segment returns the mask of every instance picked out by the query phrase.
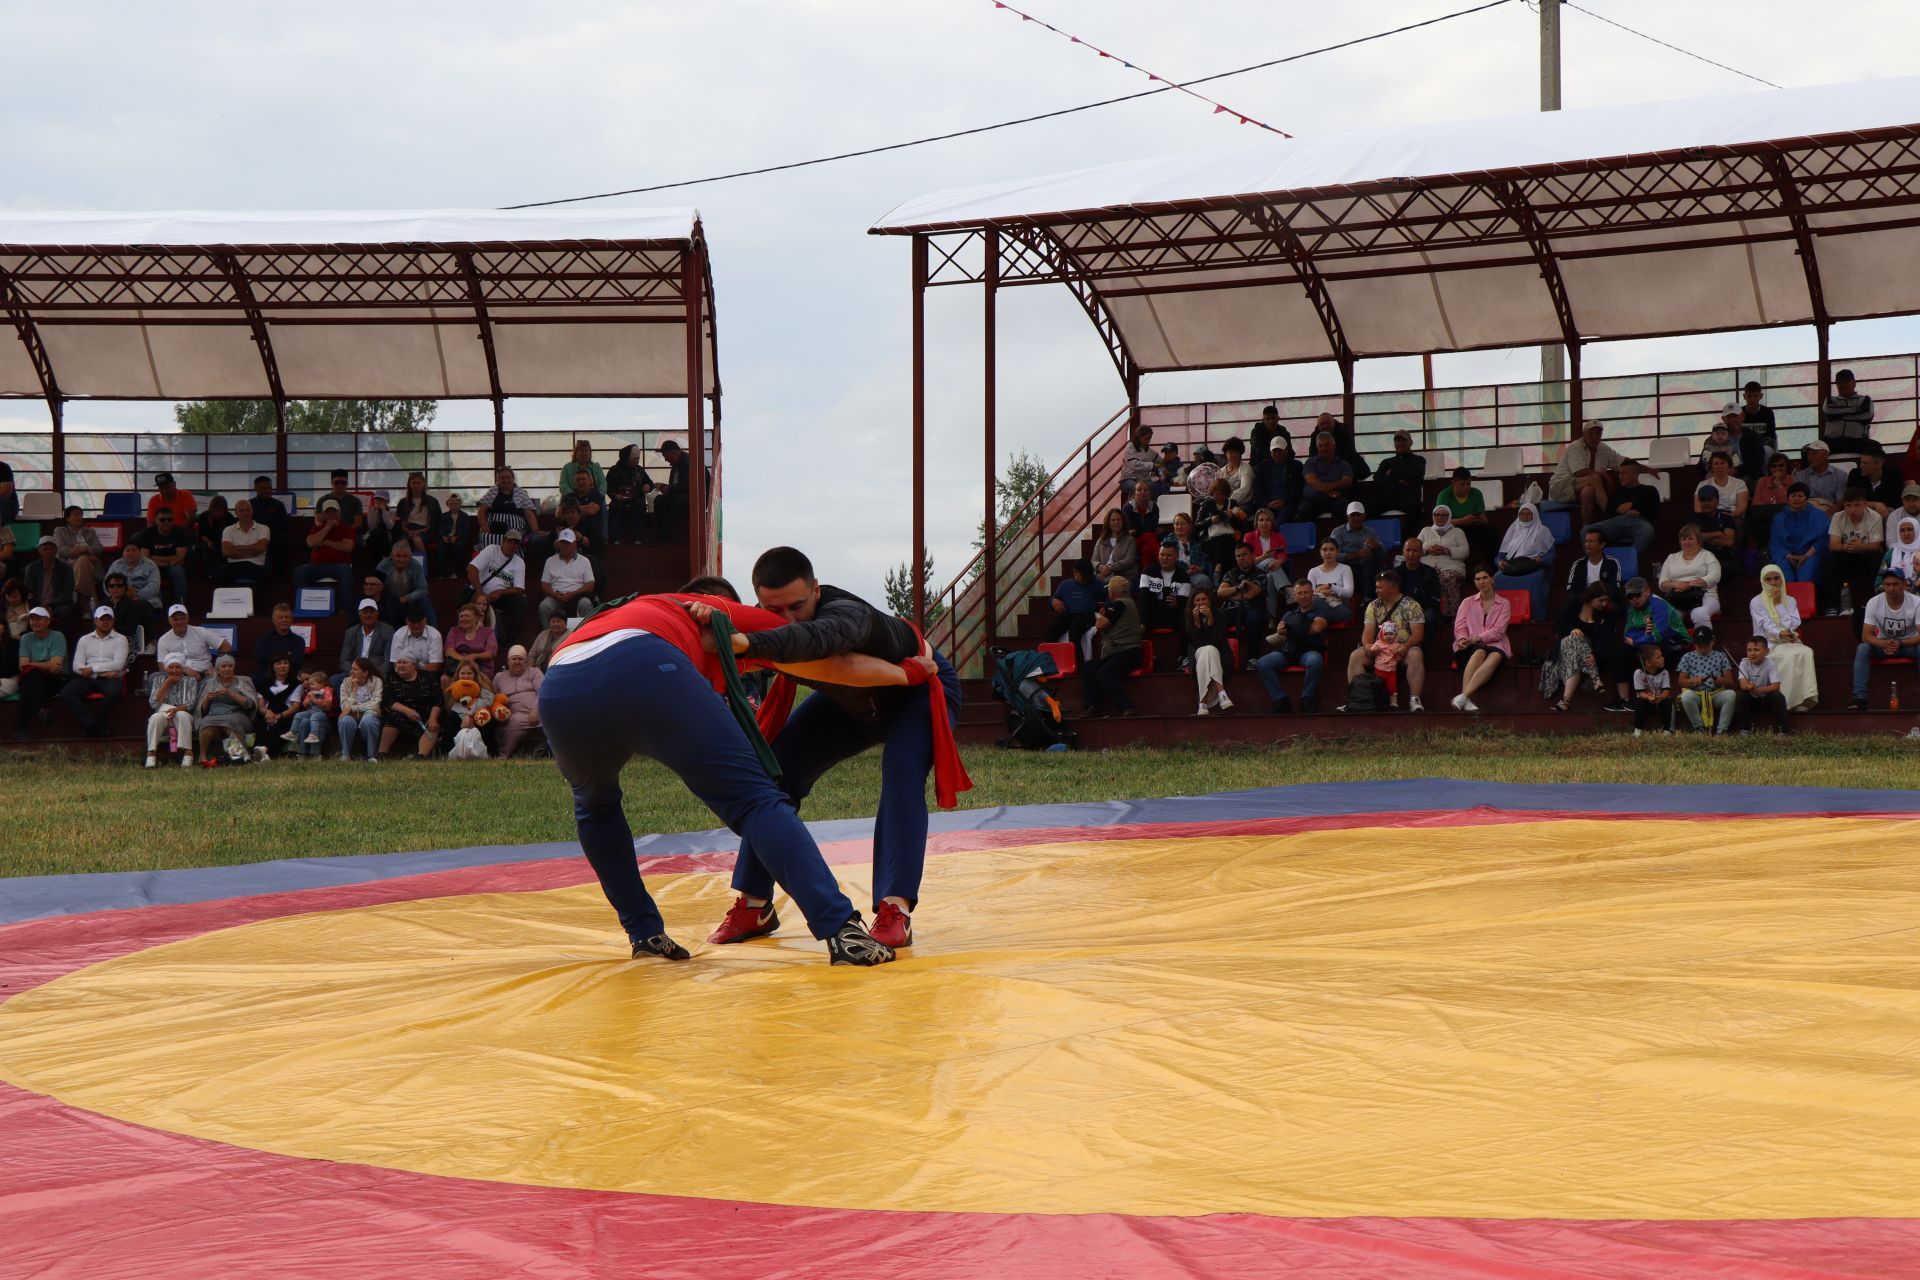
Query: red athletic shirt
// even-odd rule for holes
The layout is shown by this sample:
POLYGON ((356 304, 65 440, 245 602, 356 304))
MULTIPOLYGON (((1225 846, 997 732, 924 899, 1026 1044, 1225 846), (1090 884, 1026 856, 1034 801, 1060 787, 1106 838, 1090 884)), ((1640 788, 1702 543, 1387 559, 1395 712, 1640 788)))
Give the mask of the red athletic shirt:
MULTIPOLYGON (((689 657, 716 691, 725 691, 724 678, 718 657, 702 648, 700 628, 678 602, 695 600, 725 611, 737 632, 755 632, 785 626, 784 620, 770 612, 717 597, 676 594, 646 595, 598 614, 579 624, 554 651, 556 655, 570 646, 623 629, 638 629, 665 639, 689 657)), ((737 660, 740 669, 758 669, 765 665, 742 657, 737 660)))

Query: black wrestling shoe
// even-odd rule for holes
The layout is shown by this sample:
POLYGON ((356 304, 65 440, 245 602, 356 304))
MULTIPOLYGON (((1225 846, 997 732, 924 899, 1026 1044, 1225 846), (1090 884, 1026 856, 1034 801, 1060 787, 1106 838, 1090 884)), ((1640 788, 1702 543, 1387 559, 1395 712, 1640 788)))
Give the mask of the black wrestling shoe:
POLYGON ((869 967, 894 961, 897 956, 892 948, 875 940, 868 931, 861 915, 856 912, 844 925, 826 940, 831 965, 851 965, 869 967))
POLYGON ((690 952, 663 933, 641 941, 633 943, 631 955, 636 959, 653 956, 675 961, 682 961, 690 959, 690 952))

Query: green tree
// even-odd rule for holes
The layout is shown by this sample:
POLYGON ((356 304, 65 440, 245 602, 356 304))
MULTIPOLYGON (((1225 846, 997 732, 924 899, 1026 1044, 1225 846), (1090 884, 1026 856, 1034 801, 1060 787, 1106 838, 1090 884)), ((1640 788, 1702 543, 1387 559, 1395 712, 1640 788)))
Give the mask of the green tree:
MULTIPOLYGON (((1010 456, 1005 476, 996 480, 997 533, 996 552, 1007 552, 1051 496, 1052 488, 1049 469, 1041 458, 1023 450, 1010 456)), ((985 520, 978 527, 972 544, 976 551, 985 547, 985 520)))
MULTIPOLYGON (((911 620, 913 616, 913 588, 910 563, 903 562, 885 572, 884 595, 887 609, 897 616, 911 620)), ((923 560, 923 574, 926 593, 926 622, 930 625, 944 613, 944 607, 932 598, 932 594, 939 586, 934 576, 934 558, 929 551, 923 560)))
MULTIPOLYGON (((423 431, 437 414, 438 402, 431 400, 318 400, 288 402, 287 425, 289 433, 310 434, 337 433, 409 433, 423 431)), ((173 411, 180 430, 190 434, 263 434, 275 431, 276 421, 272 402, 253 400, 211 400, 177 403, 173 411)))

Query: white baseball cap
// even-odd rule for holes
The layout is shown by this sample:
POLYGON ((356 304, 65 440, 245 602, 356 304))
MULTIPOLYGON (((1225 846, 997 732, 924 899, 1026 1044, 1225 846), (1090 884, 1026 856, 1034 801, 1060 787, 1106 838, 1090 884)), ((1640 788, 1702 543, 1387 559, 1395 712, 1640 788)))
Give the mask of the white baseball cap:
POLYGON ((188 614, 188 609, 183 605, 177 603, 169 607, 167 614, 168 618, 177 614, 184 616, 188 614))
POLYGON ((182 667, 186 666, 184 656, 178 653, 171 653, 164 659, 164 664, 167 668, 182 667))
POLYGON ((35 606, 28 610, 28 617, 39 617, 51 619, 51 614, 45 607, 35 606))
POLYGON ((379 607, 376 601, 369 597, 362 597, 357 606, 357 610, 366 610, 371 609, 377 612, 379 607))
POLYGON ((93 617, 97 619, 103 616, 111 618, 115 616, 114 611, 110 606, 102 605, 96 608, 93 613, 93 617))
POLYGON ((565 528, 560 531, 556 538, 556 542, 563 543, 573 543, 577 542, 576 532, 571 528, 565 528))
POLYGON ((1354 501, 1349 503, 1346 509, 1346 514, 1365 514, 1365 507, 1360 501, 1354 501))

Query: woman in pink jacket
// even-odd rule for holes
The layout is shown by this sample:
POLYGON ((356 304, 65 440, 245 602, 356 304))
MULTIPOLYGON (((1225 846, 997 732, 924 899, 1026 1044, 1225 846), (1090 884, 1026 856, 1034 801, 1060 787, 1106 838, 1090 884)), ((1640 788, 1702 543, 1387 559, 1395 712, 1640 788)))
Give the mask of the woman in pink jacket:
POLYGON ((1454 666, 1462 671, 1461 691, 1451 702, 1456 710, 1474 712, 1479 710, 1470 696, 1487 683, 1504 660, 1512 656, 1507 631, 1511 618, 1511 604, 1495 592, 1493 571, 1482 564, 1474 570, 1475 594, 1463 600, 1455 613, 1454 666))

